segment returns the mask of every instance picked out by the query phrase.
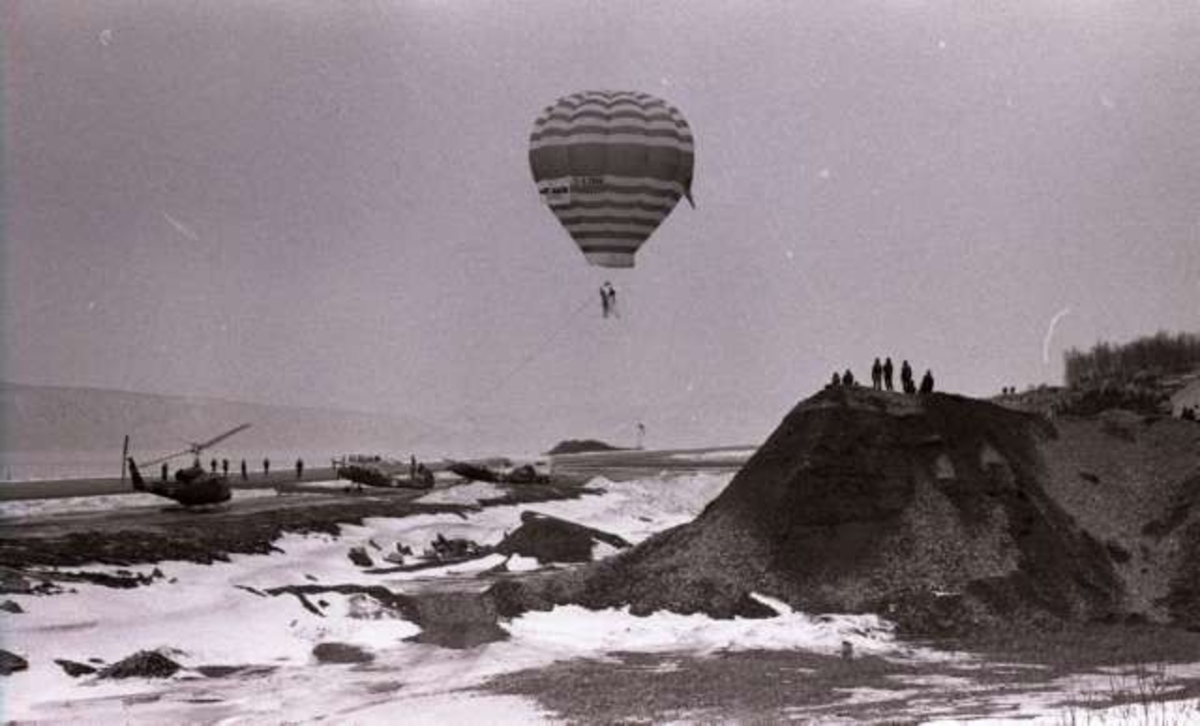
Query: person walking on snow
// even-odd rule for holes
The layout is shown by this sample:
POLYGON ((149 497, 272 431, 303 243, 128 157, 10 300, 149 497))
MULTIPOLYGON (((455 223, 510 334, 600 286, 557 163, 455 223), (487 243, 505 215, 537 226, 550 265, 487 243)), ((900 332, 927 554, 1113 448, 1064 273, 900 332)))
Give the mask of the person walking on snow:
POLYGON ((610 313, 610 302, 608 290, 608 284, 606 281, 599 289, 602 306, 602 317, 605 318, 609 317, 610 313))
POLYGON ((883 365, 882 370, 885 385, 887 391, 893 391, 893 364, 891 358, 887 357, 883 365))
POLYGON ((879 358, 876 356, 871 371, 873 389, 878 390, 882 390, 882 374, 883 369, 879 358))

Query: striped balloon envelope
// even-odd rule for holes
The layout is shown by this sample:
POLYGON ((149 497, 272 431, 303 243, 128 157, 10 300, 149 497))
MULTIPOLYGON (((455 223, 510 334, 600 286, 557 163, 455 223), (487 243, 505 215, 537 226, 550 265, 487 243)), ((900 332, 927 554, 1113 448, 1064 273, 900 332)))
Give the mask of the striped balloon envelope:
POLYGON ((530 164, 539 194, 593 265, 621 268, 633 267, 636 250, 648 239, 683 196, 691 202, 691 186, 694 164, 694 142, 689 126, 679 110, 653 95, 635 92, 585 91, 558 99, 536 119, 530 141, 530 164))

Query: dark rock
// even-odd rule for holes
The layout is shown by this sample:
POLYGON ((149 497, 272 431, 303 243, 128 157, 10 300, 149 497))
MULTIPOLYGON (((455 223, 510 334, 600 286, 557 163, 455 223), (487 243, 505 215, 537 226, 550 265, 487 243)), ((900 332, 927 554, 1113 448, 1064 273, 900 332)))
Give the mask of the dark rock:
POLYGON ((598 543, 606 543, 618 549, 628 548, 630 544, 621 537, 565 520, 531 511, 524 511, 521 516, 522 524, 496 547, 497 552, 508 555, 516 554, 537 559, 543 562, 591 562, 593 548, 598 543))
POLYGON ((97 672, 96 668, 90 665, 65 659, 55 659, 55 663, 59 665, 68 676, 75 677, 92 674, 97 672))
POLYGON ((461 592, 427 592, 412 596, 415 602, 416 614, 414 620, 422 629, 421 633, 409 640, 449 648, 464 649, 509 638, 508 633, 498 625, 499 611, 493 599, 481 593, 461 592))
POLYGON ((358 646, 337 642, 324 642, 314 647, 313 654, 319 663, 345 664, 350 663, 367 663, 374 660, 374 655, 358 646))
POLYGON ((121 679, 134 677, 149 678, 165 678, 173 675, 183 667, 164 655, 156 651, 140 651, 100 671, 99 677, 121 679))
POLYGON ((364 547, 354 547, 349 550, 348 557, 354 564, 360 567, 372 567, 374 564, 372 559, 369 555, 364 547))
POLYGON ((29 594, 34 592, 34 586, 30 579, 19 571, 11 568, 4 567, 0 569, 0 594, 29 594))
POLYGON ((28 669, 28 662, 23 658, 15 654, 5 650, 0 650, 0 676, 8 676, 15 672, 28 669))
POLYGON ((0 605, 0 611, 2 611, 14 614, 19 614, 24 612, 20 605, 14 601, 10 600, 4 600, 0 605))
POLYGON ((222 678, 236 675, 240 677, 259 676, 269 675, 279 669, 274 666, 250 665, 206 665, 196 667, 195 670, 203 676, 209 678, 222 678))

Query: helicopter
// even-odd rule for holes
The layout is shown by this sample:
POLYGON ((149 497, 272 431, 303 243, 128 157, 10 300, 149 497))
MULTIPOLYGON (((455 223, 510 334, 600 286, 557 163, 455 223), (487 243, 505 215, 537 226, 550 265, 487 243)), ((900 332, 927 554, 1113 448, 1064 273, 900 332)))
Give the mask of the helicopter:
POLYGON ((193 457, 193 463, 190 467, 176 471, 174 481, 148 482, 143 478, 137 464, 132 457, 126 457, 134 490, 152 494, 173 500, 186 507, 220 504, 231 499, 231 489, 227 475, 206 472, 199 460, 201 452, 230 437, 250 427, 249 422, 238 426, 204 442, 189 442, 186 449, 142 464, 149 467, 190 453, 193 457))

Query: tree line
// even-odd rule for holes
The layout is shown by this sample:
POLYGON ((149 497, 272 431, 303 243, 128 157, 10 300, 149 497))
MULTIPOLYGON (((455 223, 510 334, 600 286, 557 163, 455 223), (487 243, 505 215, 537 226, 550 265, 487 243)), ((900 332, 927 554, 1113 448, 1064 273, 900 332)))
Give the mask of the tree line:
POLYGON ((1161 330, 1154 335, 1142 337, 1125 344, 1116 344, 1105 341, 1098 342, 1087 351, 1071 348, 1064 353, 1065 371, 1065 382, 1068 387, 1079 388, 1105 383, 1123 384, 1134 381, 1141 375, 1169 375, 1189 372, 1200 367, 1200 335, 1189 333, 1171 334, 1161 330))

